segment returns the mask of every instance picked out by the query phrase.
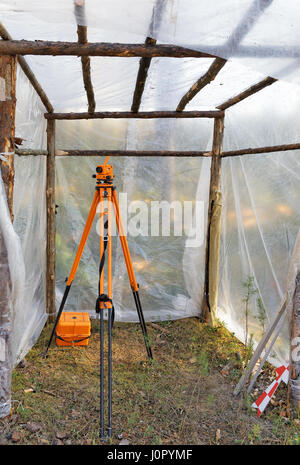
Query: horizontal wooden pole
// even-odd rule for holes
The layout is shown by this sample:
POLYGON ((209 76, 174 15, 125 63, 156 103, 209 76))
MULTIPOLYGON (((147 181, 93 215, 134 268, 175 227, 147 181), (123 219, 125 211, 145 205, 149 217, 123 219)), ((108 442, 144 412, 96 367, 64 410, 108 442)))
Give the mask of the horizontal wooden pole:
POLYGON ((24 40, 12 40, 0 42, 0 55, 49 55, 56 56, 60 55, 87 56, 99 56, 134 57, 164 57, 187 58, 189 57, 198 58, 216 57, 208 53, 203 52, 170 44, 161 44, 157 45, 117 43, 106 43, 106 42, 82 44, 75 42, 42 41, 40 40, 32 41, 24 40))
POLYGON ((216 118, 221 117, 225 114, 221 111, 217 110, 215 111, 187 111, 183 112, 171 111, 160 111, 138 112, 135 113, 126 111, 122 112, 96 112, 91 114, 87 112, 77 113, 45 113, 45 119, 69 120, 92 119, 143 119, 166 118, 216 118))
POLYGON ((285 151, 296 150, 300 150, 300 143, 294 143, 296 144, 291 144, 272 146, 268 146, 257 148, 251 148, 241 149, 233 151, 227 151, 222 153, 222 157, 231 157, 252 154, 258 154, 276 152, 285 151))
POLYGON ((48 151, 47 150, 29 149, 15 149, 15 155, 22 156, 46 156, 48 155, 48 151))
MULTIPOLYGON (((53 107, 43 89, 37 80, 34 74, 26 61, 23 56, 18 56, 18 62, 24 73, 39 96, 43 104, 48 112, 53 112, 53 107)), ((0 35, 3 40, 7 41, 12 40, 12 38, 6 29, 0 21, 0 35)))
POLYGON ((282 46, 239 46, 230 53, 231 49, 227 46, 191 45, 187 47, 183 47, 170 44, 158 44, 154 45, 98 42, 96 43, 80 44, 76 42, 43 41, 41 40, 32 41, 24 40, 10 40, 6 41, 0 41, 0 55, 44 55, 102 56, 133 57, 148 57, 203 58, 232 57, 261 57, 300 58, 300 46, 286 46, 283 51, 282 46), (193 47, 207 50, 203 52, 194 49, 193 47))
MULTIPOLYGON (((211 151, 145 151, 123 150, 74 150, 62 149, 60 150, 56 150, 55 155, 58 156, 108 156, 106 155, 115 156, 133 156, 144 157, 142 156, 155 157, 167 156, 176 157, 211 157, 211 151)), ((300 150, 300 143, 294 143, 296 144, 291 144, 254 148, 238 149, 240 150, 222 152, 221 157, 227 157, 241 156, 243 155, 267 153, 294 150, 300 150)), ((16 149, 14 154, 21 156, 43 156, 48 155, 47 150, 25 149, 16 149)))
MULTIPOLYGON (((56 150, 55 155, 58 156, 101 156, 105 157, 109 155, 113 157, 119 156, 122 157, 124 156, 151 157, 208 157, 212 154, 210 152, 202 151, 145 151, 123 150, 56 150)), ((41 156, 39 155, 47 156, 48 152, 44 150, 33 150, 27 149, 23 150, 19 149, 15 150, 15 154, 21 156, 41 156)))

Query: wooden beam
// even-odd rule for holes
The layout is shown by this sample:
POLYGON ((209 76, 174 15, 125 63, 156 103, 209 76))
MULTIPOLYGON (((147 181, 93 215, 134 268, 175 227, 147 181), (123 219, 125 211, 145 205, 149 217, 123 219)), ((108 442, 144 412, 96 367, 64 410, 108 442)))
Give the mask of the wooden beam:
MULTIPOLYGON (((225 45, 219 46, 198 44, 187 47, 183 47, 170 44, 158 44, 151 46, 147 46, 144 44, 112 43, 102 42, 83 44, 76 42, 46 41, 38 40, 33 41, 25 40, 12 40, 10 41, 0 41, 0 55, 41 55, 64 56, 112 56, 128 58, 133 57, 162 57, 185 58, 215 58, 227 54, 228 50, 225 45), (206 52, 198 51, 205 48, 206 52)), ((300 58, 300 46, 287 46, 282 52, 282 46, 240 46, 232 53, 231 57, 247 57, 264 58, 268 57, 291 58, 300 58)))
POLYGON ((210 157, 210 152, 200 151, 145 151, 123 150, 83 150, 70 150, 64 151, 59 149, 56 153, 57 156, 108 156, 145 157, 210 157))
MULTIPOLYGON (((211 156, 211 152, 199 151, 145 151, 123 150, 68 150, 68 149, 55 150, 55 156, 94 156, 98 157, 101 156, 105 157, 109 155, 113 157, 124 157, 122 156, 130 157, 134 156, 141 157, 207 157, 211 156)), ((18 149, 15 152, 16 155, 23 156, 48 156, 48 151, 27 149, 23 150, 18 149)))
POLYGON ((55 120, 47 120, 47 148, 48 152, 47 161, 46 192, 47 220, 47 249, 46 258, 47 262, 46 281, 46 309, 49 316, 49 321, 54 321, 55 315, 55 236, 56 232, 55 223, 55 120))
POLYGON ((211 163, 210 186, 208 206, 208 213, 205 262, 205 268, 204 289, 201 316, 203 320, 211 325, 214 325, 214 320, 216 308, 214 308, 218 293, 218 277, 219 273, 218 260, 214 260, 215 265, 215 269, 212 269, 211 263, 212 253, 211 244, 215 244, 215 250, 217 254, 220 246, 220 231, 216 233, 217 237, 212 237, 212 220, 214 212, 214 207, 221 192, 221 157, 224 128, 224 118, 215 119, 214 126, 214 131, 211 163), (215 284, 212 290, 212 280, 215 284), (214 296, 214 303, 212 299, 214 296))
MULTIPOLYGON (((149 68, 151 63, 152 57, 142 57, 140 60, 136 83, 133 98, 131 109, 132 112, 138 112, 140 107, 142 97, 144 90, 149 68)), ((145 41, 145 45, 156 45, 156 40, 149 37, 147 37, 145 41)))
POLYGON ((250 87, 241 93, 230 99, 216 107, 220 110, 225 110, 230 107, 236 104, 261 90, 277 81, 277 79, 270 77, 268 77, 254 85, 250 87))
MULTIPOLYGON (((169 156, 184 157, 211 156, 212 152, 202 151, 144 151, 122 150, 74 150, 62 149, 60 150, 56 150, 55 155, 58 156, 105 156, 109 155, 114 156, 169 156)), ((300 143, 294 143, 296 144, 291 144, 254 148, 238 149, 240 150, 221 152, 221 158, 247 155, 252 154, 260 154, 284 151, 300 150, 300 143)), ((48 154, 47 150, 31 149, 15 149, 15 155, 24 156, 43 156, 48 154)))
POLYGON ((157 111, 139 112, 135 113, 131 112, 96 112, 92 114, 90 113, 47 113, 44 115, 46 119, 51 120, 55 119, 60 120, 69 120, 92 119, 136 119, 172 118, 218 118, 224 116, 223 112, 217 111, 188 111, 184 112, 168 111, 157 111))
MULTIPOLYGON (((15 117, 16 95, 16 57, 10 56, 2 56, 0 59, 0 153, 7 161, 1 160, 0 163, 1 168, 0 173, 4 186, 11 218, 13 221, 13 197, 14 175, 14 155, 15 117)), ((1 348, 0 367, 0 418, 5 417, 9 415, 11 407, 11 386, 12 364, 11 346, 12 328, 13 325, 11 303, 12 281, 10 273, 8 253, 4 233, 0 227, 0 344, 1 348)), ((1 211, 1 215, 6 214, 1 211)))
MULTIPOLYGON (((88 102, 88 112, 92 114, 95 110, 96 105, 95 100, 93 87, 91 79, 91 73, 90 60, 89 56, 82 56, 81 58, 83 78, 84 85, 87 96, 88 102)), ((78 37, 78 43, 83 44, 87 44, 87 27, 78 25, 77 31, 78 37)))
MULTIPOLYGON (((24 58, 23 56, 18 56, 18 62, 24 73, 39 96, 43 104, 48 112, 53 112, 53 107, 44 91, 39 83, 36 78, 34 74, 24 58)), ((0 35, 3 40, 11 40, 13 39, 0 21, 0 35)))
MULTIPOLYGON (((91 79, 91 71, 90 60, 89 56, 82 56, 81 58, 83 79, 85 90, 87 95, 88 105, 88 112, 92 114, 95 110, 96 105, 95 100, 93 87, 91 79)), ((87 26, 82 24, 82 20, 85 24, 85 0, 81 1, 75 1, 75 15, 77 22, 77 26, 78 44, 88 44, 87 33, 87 26)))
POLYGON ((290 390, 289 388, 290 396, 291 412, 294 417, 298 415, 300 411, 300 371, 299 350, 298 351, 300 336, 300 272, 298 272, 296 279, 295 285, 295 289, 293 299, 293 306, 291 322, 291 345, 290 368, 290 390))
POLYGON ((48 151, 47 150, 31 149, 15 149, 15 155, 22 156, 46 156, 48 155, 48 151))
POLYGON ((300 150, 300 143, 294 143, 296 144, 291 144, 272 146, 268 146, 256 148, 250 148, 242 149, 231 151, 227 151, 222 153, 222 158, 238 156, 252 154, 259 154, 284 151, 296 150, 300 150))
POLYGON ((8 56, 1 56, 0 59, 0 152, 6 161, 0 160, 1 172, 6 192, 9 210, 13 220, 13 199, 14 177, 14 153, 15 149, 14 145, 15 129, 16 88, 16 57, 8 56))
MULTIPOLYGON (((139 110, 144 90, 149 68, 151 63, 152 57, 142 57, 140 60, 139 66, 133 98, 131 109, 132 112, 138 112, 139 110)), ((150 21, 148 36, 145 41, 145 45, 156 45, 157 42, 154 36, 159 28, 161 23, 164 7, 165 9, 166 3, 164 0, 156 0, 155 4, 154 4, 152 13, 151 22, 150 21)))
POLYGON ((177 106, 176 111, 183 111, 186 106, 200 91, 202 89, 215 79, 217 75, 226 63, 226 60, 221 58, 216 58, 211 65, 206 73, 198 79, 182 98, 177 106))
POLYGON ((217 57, 208 53, 195 50, 170 44, 157 44, 153 45, 137 44, 115 43, 108 43, 104 42, 96 43, 79 44, 75 42, 44 41, 40 40, 33 41, 23 40, 12 40, 8 41, 0 41, 0 55, 41 55, 64 56, 110 56, 130 58, 131 57, 163 57, 186 58, 192 57, 195 58, 217 57))

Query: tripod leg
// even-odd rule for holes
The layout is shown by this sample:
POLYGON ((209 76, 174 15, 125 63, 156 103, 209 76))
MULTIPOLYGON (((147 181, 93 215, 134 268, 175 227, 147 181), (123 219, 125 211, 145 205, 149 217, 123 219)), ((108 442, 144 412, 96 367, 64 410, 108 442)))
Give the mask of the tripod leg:
POLYGON ((100 438, 104 438, 105 437, 104 432, 104 329, 103 310, 104 309, 100 308, 100 438))
POLYGON ((120 214, 116 192, 114 189, 112 192, 112 197, 116 219, 117 226, 124 256, 129 278, 134 298, 139 319, 143 335, 148 356, 151 360, 153 358, 152 353, 151 347, 147 333, 147 329, 139 296, 138 289, 138 285, 136 281, 129 249, 128 244, 120 214))
POLYGON ((112 437, 112 309, 109 309, 108 314, 108 437, 112 437))
POLYGON ((134 298, 141 327, 144 339, 147 352, 149 359, 153 359, 152 351, 150 343, 148 336, 147 329, 142 309, 138 291, 133 290, 133 294, 134 298))
MULTIPOLYGON (((108 309, 108 438, 112 437, 112 316, 113 308, 111 302, 107 303, 108 309)), ((112 189, 109 189, 108 194, 108 209, 107 213, 108 229, 107 261, 107 290, 108 298, 112 300, 112 249, 111 226, 111 209, 112 211, 111 201, 112 189)))
POLYGON ((65 289, 65 290, 62 301, 61 302, 59 310, 57 315, 55 321, 51 334, 50 338, 48 342, 46 350, 44 354, 44 356, 46 356, 50 347, 51 343, 55 333, 58 322, 62 312, 69 293, 71 285, 67 285, 65 289))
POLYGON ((82 254, 92 225, 94 220, 99 199, 99 194, 96 190, 94 197, 86 223, 78 249, 71 269, 70 274, 67 280, 67 283, 63 297, 54 325, 47 347, 44 355, 46 356, 50 347, 52 340, 54 336, 57 325, 62 312, 70 290, 72 282, 75 276, 82 254))

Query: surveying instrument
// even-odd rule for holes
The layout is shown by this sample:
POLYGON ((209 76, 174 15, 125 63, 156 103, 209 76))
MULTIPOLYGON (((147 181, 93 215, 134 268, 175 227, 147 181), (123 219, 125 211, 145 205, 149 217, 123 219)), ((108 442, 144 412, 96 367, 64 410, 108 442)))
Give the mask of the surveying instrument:
POLYGON ((69 276, 66 280, 66 287, 46 350, 45 355, 46 356, 53 338, 73 281, 85 246, 99 205, 100 209, 100 254, 98 296, 96 303, 96 313, 100 315, 100 438, 105 438, 104 427, 104 311, 107 310, 108 364, 108 422, 107 437, 112 437, 112 330, 114 319, 114 307, 112 299, 112 251, 111 228, 112 206, 114 211, 116 223, 131 287, 142 331, 147 352, 149 359, 153 359, 142 308, 139 295, 139 287, 136 280, 128 245, 119 208, 115 186, 113 184, 113 166, 108 164, 109 155, 103 164, 96 167, 96 172, 93 176, 96 180, 95 193, 72 267, 69 276), (105 285, 104 274, 105 256, 107 252, 107 294, 104 289, 105 285), (104 207, 106 202, 107 208, 104 207))

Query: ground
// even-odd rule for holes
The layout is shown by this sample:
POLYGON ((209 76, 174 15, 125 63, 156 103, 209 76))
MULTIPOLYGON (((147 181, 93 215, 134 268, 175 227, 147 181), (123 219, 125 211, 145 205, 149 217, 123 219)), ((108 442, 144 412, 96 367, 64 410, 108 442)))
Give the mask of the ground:
MULTIPOLYGON (((248 397, 238 399, 234 398, 232 392, 241 374, 247 355, 245 347, 222 324, 213 329, 194 318, 148 325, 155 361, 148 362, 139 325, 116 323, 113 329, 113 432, 112 444, 236 444, 300 444, 300 421, 287 419, 285 409, 286 389, 283 385, 278 389, 274 401, 259 420, 251 407, 252 399, 248 397)), ((94 321, 91 341, 87 348, 60 348, 53 345, 46 360, 40 356, 49 337, 51 326, 45 328, 38 342, 26 357, 26 361, 14 370, 12 386, 13 412, 7 419, 0 421, 0 444, 103 444, 98 436, 99 426, 99 342, 98 321, 94 321)), ((272 367, 266 367, 254 398, 274 379, 275 373, 272 367)))

